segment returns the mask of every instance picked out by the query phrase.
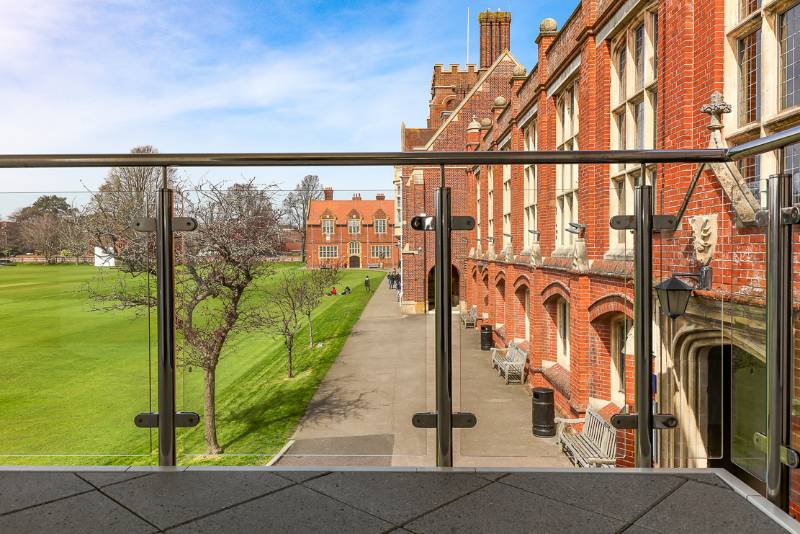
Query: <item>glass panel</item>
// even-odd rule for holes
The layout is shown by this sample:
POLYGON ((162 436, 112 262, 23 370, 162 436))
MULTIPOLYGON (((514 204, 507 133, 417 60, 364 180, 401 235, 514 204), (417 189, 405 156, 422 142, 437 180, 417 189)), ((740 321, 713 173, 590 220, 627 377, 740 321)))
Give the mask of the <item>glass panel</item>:
POLYGON ((763 480, 766 472, 766 453, 756 446, 753 437, 756 432, 766 435, 767 427, 767 387, 766 364, 763 359, 747 352, 740 347, 734 346, 730 354, 732 370, 732 406, 731 411, 732 461, 747 472, 763 480))
MULTIPOLYGON (((100 168, 95 178, 104 186, 98 191, 68 191, 41 193, 0 193, 0 311, 0 337, 3 349, 0 359, 0 465, 139 465, 156 463, 156 432, 134 426, 134 415, 155 410, 156 312, 152 305, 155 294, 154 235, 136 233, 129 227, 134 218, 152 216, 155 205, 151 190, 133 190, 129 174, 148 175, 148 170, 114 169, 105 176, 100 168)), ((15 184, 32 183, 36 174, 15 170, 15 184)))
MULTIPOLYGON (((422 292, 414 283, 406 294, 407 277, 398 274, 401 249, 394 190, 331 190, 314 182, 308 202, 298 199, 300 191, 271 187, 255 180, 233 184, 195 186, 182 192, 180 206, 184 214, 198 219, 199 229, 182 237, 178 271, 179 406, 202 414, 199 427, 178 430, 180 464, 353 466, 428 465, 426 431, 412 428, 412 414, 426 410, 427 366, 426 354, 427 320, 422 292)), ((407 250, 417 252, 415 241, 407 250)), ((412 274, 411 280, 425 280, 412 274)))

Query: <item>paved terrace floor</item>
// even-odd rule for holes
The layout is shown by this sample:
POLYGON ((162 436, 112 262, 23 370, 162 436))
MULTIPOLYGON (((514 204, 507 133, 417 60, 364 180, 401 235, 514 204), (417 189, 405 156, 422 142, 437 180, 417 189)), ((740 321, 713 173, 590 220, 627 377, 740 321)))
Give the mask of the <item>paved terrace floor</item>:
MULTIPOLYGON (((412 427, 411 418, 414 413, 435 410, 434 381, 434 315, 401 315, 394 292, 385 280, 376 291, 314 396, 305 415, 293 436, 293 443, 276 464, 282 466, 434 466, 435 431, 412 427)), ((489 353, 479 350, 479 330, 462 328, 456 314, 453 320, 454 410, 476 413, 478 423, 475 428, 454 431, 454 463, 459 466, 478 467, 567 467, 571 465, 553 439, 533 438, 531 431, 531 400, 526 387, 519 385, 506 385, 489 363, 489 353)))
POLYGON ((295 532, 334 533, 439 532, 534 533, 573 532, 646 534, 682 532, 701 533, 738 532, 771 533, 797 531, 797 524, 722 470, 637 472, 629 471, 530 471, 502 472, 480 471, 358 470, 326 472, 270 469, 190 468, 181 472, 139 468, 99 470, 30 471, 0 470, 0 533, 148 533, 152 532, 205 533, 295 532))

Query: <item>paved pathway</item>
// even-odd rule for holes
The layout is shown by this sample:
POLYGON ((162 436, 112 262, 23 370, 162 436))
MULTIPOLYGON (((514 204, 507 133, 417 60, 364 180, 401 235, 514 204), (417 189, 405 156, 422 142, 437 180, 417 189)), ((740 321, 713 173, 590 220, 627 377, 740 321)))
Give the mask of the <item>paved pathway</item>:
MULTIPOLYGON (((394 293, 385 280, 378 288, 313 398, 293 437, 294 442, 277 464, 283 466, 301 465, 344 466, 419 466, 434 465, 435 431, 413 428, 410 417, 416 412, 434 410, 434 330, 433 315, 401 315, 394 293)), ((571 465, 552 439, 534 438, 531 434, 530 398, 525 387, 518 385, 506 385, 489 366, 488 353, 479 351, 478 330, 463 330, 456 315, 454 319, 454 410, 470 411, 478 415, 478 424, 474 429, 454 430, 454 463, 461 466, 564 467, 571 465)))

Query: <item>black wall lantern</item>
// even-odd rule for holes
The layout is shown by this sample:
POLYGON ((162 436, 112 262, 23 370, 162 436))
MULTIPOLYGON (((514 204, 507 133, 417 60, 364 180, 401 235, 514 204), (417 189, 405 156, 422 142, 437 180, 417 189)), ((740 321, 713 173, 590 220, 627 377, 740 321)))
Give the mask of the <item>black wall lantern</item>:
POLYGON ((673 273, 670 278, 661 282, 655 287, 661 309, 666 315, 673 319, 679 317, 685 313, 691 293, 695 289, 709 289, 711 281, 711 267, 707 266, 702 266, 699 273, 673 273), (678 278, 680 276, 697 278, 697 286, 693 288, 678 278))

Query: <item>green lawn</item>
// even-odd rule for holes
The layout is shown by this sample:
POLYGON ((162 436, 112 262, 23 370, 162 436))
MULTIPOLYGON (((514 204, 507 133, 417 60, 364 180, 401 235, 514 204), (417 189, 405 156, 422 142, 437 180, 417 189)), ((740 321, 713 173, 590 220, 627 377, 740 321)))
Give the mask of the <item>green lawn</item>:
MULTIPOLYGON (((142 464, 155 463, 156 433, 133 426, 132 418, 138 412, 156 410, 156 350, 155 309, 149 315, 130 311, 93 312, 87 290, 88 284, 97 285, 96 269, 89 266, 38 266, 0 267, 0 429, 0 464, 142 464)), ((218 439, 225 450, 224 457, 204 458, 202 424, 192 429, 179 429, 179 463, 265 464, 290 437, 318 385, 338 353, 370 297, 362 290, 365 271, 345 271, 339 289, 349 284, 355 290, 351 296, 325 297, 315 316, 316 347, 309 349, 306 328, 299 335, 295 360, 295 378, 286 379, 286 357, 282 342, 261 331, 238 334, 223 354, 217 372, 218 439)), ((202 371, 181 369, 178 378, 178 408, 202 413, 202 371)), ((370 271, 375 288, 384 274, 370 271)), ((283 264, 280 269, 299 269, 298 264, 283 264)), ((251 294, 251 303, 261 305, 256 296, 251 294)))

